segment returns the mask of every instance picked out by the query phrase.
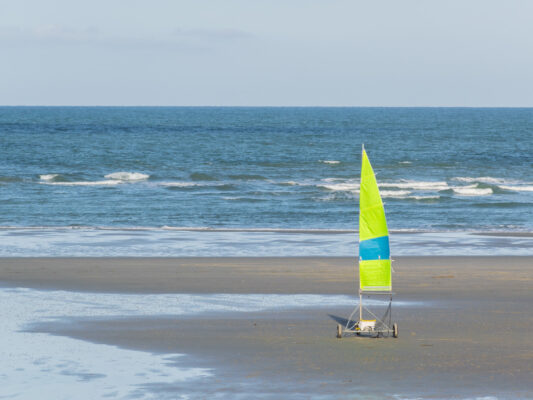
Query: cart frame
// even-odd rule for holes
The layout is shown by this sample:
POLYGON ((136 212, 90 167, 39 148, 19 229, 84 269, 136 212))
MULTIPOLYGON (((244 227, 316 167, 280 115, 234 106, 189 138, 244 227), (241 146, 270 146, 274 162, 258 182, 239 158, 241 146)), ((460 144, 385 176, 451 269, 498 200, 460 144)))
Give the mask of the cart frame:
POLYGON ((387 337, 392 336, 396 338, 398 337, 398 327, 396 323, 392 324, 392 301, 394 293, 390 292, 364 292, 360 290, 359 293, 359 303, 350 315, 344 327, 339 324, 337 327, 337 337, 340 338, 344 336, 360 336, 362 335, 372 337, 387 337), (380 319, 378 316, 367 307, 363 305, 363 295, 369 295, 388 296, 389 302, 384 314, 380 319), (363 320, 365 313, 375 318, 375 324, 374 328, 363 330, 359 329, 359 322, 363 320), (354 320, 353 317, 359 312, 359 320, 354 320))

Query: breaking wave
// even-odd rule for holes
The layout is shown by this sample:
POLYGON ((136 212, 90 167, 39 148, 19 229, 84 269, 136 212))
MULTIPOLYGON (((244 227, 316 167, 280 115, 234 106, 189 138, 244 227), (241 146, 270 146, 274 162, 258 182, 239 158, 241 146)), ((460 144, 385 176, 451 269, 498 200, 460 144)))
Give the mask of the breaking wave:
POLYGON ((382 197, 405 197, 412 193, 410 192, 412 191, 405 190, 391 191, 383 190, 380 192, 382 197))
POLYGON ((108 174, 103 177, 114 180, 127 181, 136 181, 147 180, 150 176, 151 175, 135 172, 116 172, 114 173, 108 174))
POLYGON ((316 185, 319 187, 334 191, 347 191, 355 193, 359 193, 359 183, 354 184, 350 183, 338 183, 336 184, 328 184, 316 185))
POLYGON ((383 188, 389 188, 408 189, 417 190, 436 191, 447 190, 450 188, 447 182, 443 181, 419 181, 405 180, 401 180, 398 182, 382 182, 378 185, 383 188))
POLYGON ((480 188, 476 186, 478 185, 468 185, 470 186, 458 187, 452 187, 453 192, 458 195, 463 196, 484 196, 493 194, 493 190, 490 188, 480 188))
POLYGON ((518 183, 518 181, 514 180, 507 180, 503 178, 485 177, 455 177, 451 180, 462 182, 469 183, 477 182, 475 183, 497 184, 514 183, 518 183))
POLYGON ((107 180, 89 181, 58 181, 59 174, 44 174, 40 175, 41 184, 68 186, 111 186, 124 183, 144 181, 150 177, 149 175, 135 172, 115 172, 104 176, 107 180))
POLYGON ((40 179, 44 181, 52 181, 59 175, 57 174, 42 174, 44 175, 40 175, 40 179))
POLYGON ((50 181, 40 182, 51 185, 72 186, 110 186, 119 184, 124 183, 123 181, 115 180, 104 180, 100 181, 86 181, 64 182, 54 182, 50 181))
POLYGON ((523 186, 516 185, 512 186, 506 185, 499 185, 500 188, 505 190, 516 191, 525 191, 530 192, 528 191, 533 191, 533 185, 521 185, 523 186))

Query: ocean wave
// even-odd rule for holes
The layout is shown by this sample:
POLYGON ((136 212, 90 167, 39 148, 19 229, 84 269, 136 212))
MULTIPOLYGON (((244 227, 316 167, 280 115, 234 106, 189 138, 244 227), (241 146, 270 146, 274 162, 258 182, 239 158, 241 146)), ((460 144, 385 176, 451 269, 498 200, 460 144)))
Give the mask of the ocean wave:
POLYGON ((174 181, 176 182, 171 181, 169 182, 157 182, 157 185, 161 186, 170 187, 186 187, 203 186, 207 186, 206 184, 196 183, 197 182, 192 182, 174 181))
POLYGON ((285 186, 297 186, 301 185, 300 183, 293 181, 288 181, 284 182, 280 182, 279 184, 285 186))
POLYGON ((107 180, 89 181, 69 181, 59 180, 60 174, 40 174, 40 184, 67 186, 111 186, 124 183, 144 181, 148 179, 150 175, 134 172, 115 172, 104 176, 107 180))
POLYGON ((360 182, 359 178, 341 178, 331 177, 329 178, 325 178, 320 181, 325 182, 341 182, 358 183, 360 182))
POLYGON ((410 161, 401 161, 397 163, 401 164, 412 164, 412 162, 410 161))
POLYGON ((384 197, 396 199, 406 200, 423 201, 432 201, 440 199, 442 197, 439 195, 412 195, 411 193, 413 192, 407 192, 410 194, 403 195, 404 194, 399 195, 383 196, 384 197))
POLYGON ((533 191, 533 185, 524 185, 520 186, 516 185, 512 186, 506 185, 499 185, 500 188, 505 190, 516 191, 533 191))
POLYGON ((326 164, 334 165, 339 164, 342 162, 335 160, 319 160, 319 162, 326 164))
POLYGON ((191 174, 190 175, 191 180, 196 181, 215 181, 218 179, 217 178, 211 175, 204 173, 200 173, 196 172, 191 174))
POLYGON ((231 183, 215 182, 197 182, 175 181, 169 181, 165 182, 158 182, 154 185, 161 186, 172 188, 180 189, 203 188, 211 188, 219 190, 233 190, 237 187, 231 183))
POLYGON ((334 191, 347 191, 355 193, 359 193, 359 183, 339 183, 335 184, 331 183, 333 184, 320 184, 316 186, 322 188, 323 188, 334 191))
POLYGON ((69 181, 61 182, 45 181, 40 183, 51 185, 70 186, 110 186, 117 185, 123 183, 124 183, 124 181, 114 180, 103 180, 101 181, 79 181, 67 182, 69 181))
POLYGON ((420 196, 414 195, 416 196, 409 196, 410 199, 419 200, 435 200, 440 198, 442 196, 436 195, 420 196))
POLYGON ((126 181, 136 181, 147 180, 150 176, 151 175, 135 172, 126 172, 123 171, 119 172, 115 172, 104 176, 105 178, 113 180, 126 181))
POLYGON ((239 197, 225 196, 221 198, 228 201, 242 202, 247 203, 251 203, 262 202, 269 201, 266 199, 250 197, 239 197))
POLYGON ((457 187, 453 187, 451 188, 455 194, 462 196, 485 196, 493 194, 493 190, 490 188, 480 188, 476 186, 478 185, 468 185, 470 186, 457 187))
POLYGON ((492 189, 498 191, 498 189, 509 191, 514 191, 518 192, 522 191, 529 192, 533 191, 533 186, 532 182, 527 182, 515 179, 502 178, 488 177, 455 177, 451 179, 458 181, 470 183, 479 183, 493 186, 492 189))
MULTIPOLYGON (((438 191, 449 190, 450 187, 446 181, 422 181, 400 180, 401 181, 389 182, 384 182, 378 183, 383 197, 396 197, 408 195, 412 191, 438 191), (386 189, 401 189, 399 190, 388 190, 386 189)), ((359 187, 360 183, 358 179, 325 178, 317 186, 330 190, 337 191, 342 191, 359 192, 359 187)))
POLYGON ((14 176, 0 176, 0 183, 20 182, 24 180, 20 177, 14 176))
POLYGON ((247 181, 254 180, 267 180, 267 178, 261 175, 241 174, 237 175, 230 175, 229 177, 230 179, 239 180, 243 180, 247 181))
POLYGON ((382 197, 405 197, 412 193, 410 192, 412 191, 404 190, 392 191, 382 190, 380 193, 382 197))
POLYGON ((320 183, 316 184, 316 187, 334 191, 346 191, 354 193, 359 193, 360 185, 360 179, 331 178, 323 178, 320 183))
POLYGON ((524 183, 513 179, 498 178, 492 177, 455 177, 451 180, 468 183, 482 183, 499 185, 500 184, 511 184, 524 183))
POLYGON ((450 188, 447 182, 443 181, 421 181, 405 180, 401 180, 398 182, 383 182, 379 183, 379 188, 390 188, 407 189, 425 191, 436 191, 447 190, 450 188))
POLYGON ((60 174, 41 174, 43 175, 39 175, 40 179, 40 180, 47 181, 52 181, 60 174))

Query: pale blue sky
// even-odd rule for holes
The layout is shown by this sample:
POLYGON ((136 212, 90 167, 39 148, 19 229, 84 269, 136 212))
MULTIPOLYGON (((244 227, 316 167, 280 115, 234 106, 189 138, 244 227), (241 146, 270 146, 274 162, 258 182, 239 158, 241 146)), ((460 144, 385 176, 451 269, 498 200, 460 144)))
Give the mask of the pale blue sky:
POLYGON ((84 1, 0 0, 0 105, 191 105, 384 106, 533 106, 533 1, 404 0, 379 1, 303 0, 218 0, 84 1))

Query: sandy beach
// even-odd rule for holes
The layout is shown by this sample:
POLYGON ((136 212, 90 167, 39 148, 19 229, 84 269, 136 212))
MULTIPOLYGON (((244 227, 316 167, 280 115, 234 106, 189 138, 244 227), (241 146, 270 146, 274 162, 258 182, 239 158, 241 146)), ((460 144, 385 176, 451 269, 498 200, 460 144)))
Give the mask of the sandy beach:
MULTIPOLYGON (((531 398, 533 394, 532 372, 533 316, 530 307, 533 300, 532 257, 401 257, 394 262, 394 289, 399 305, 394 308, 394 318, 400 325, 399 339, 334 338, 336 323, 349 315, 351 308, 346 305, 248 313, 210 313, 202 315, 81 319, 34 323, 28 330, 159 354, 181 353, 187 355, 179 360, 180 365, 212 369, 214 375, 192 385, 176 384, 155 384, 147 390, 158 392, 162 398, 187 393, 196 398, 207 398, 216 394, 230 398, 264 397, 317 398, 466 398, 492 396, 499 398, 531 398)), ((356 292, 354 258, 8 258, 0 259, 0 279, 2 286, 102 293, 172 293, 297 294, 350 295, 356 292)))

